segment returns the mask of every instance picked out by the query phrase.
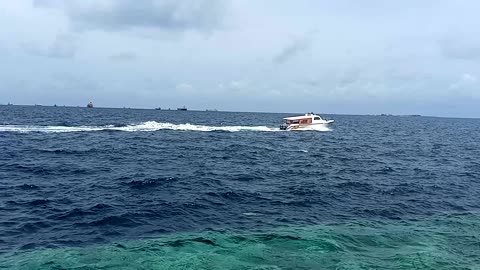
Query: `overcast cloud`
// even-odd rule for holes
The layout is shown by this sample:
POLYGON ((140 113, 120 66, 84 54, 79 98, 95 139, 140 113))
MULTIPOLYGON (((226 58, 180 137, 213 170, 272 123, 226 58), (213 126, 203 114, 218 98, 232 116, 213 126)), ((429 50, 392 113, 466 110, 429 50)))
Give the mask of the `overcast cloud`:
POLYGON ((116 107, 173 108, 185 105, 193 109, 217 108, 223 110, 291 112, 315 111, 325 113, 375 114, 382 113, 480 117, 480 20, 477 14, 480 9, 480 2, 474 0, 456 1, 452 0, 360 1, 349 0, 331 1, 305 0, 296 1, 192 0, 179 1, 171 0, 15 0, 0 0, 0 103, 85 105, 91 99, 98 106, 116 107))
POLYGON ((73 25, 81 30, 91 30, 100 29, 108 31, 134 30, 138 28, 145 28, 158 29, 172 31, 184 31, 189 30, 210 31, 221 26, 222 19, 225 14, 225 10, 228 2, 221 0, 185 0, 181 1, 171 0, 99 0, 33 0, 34 7, 45 8, 57 8, 64 11, 73 25))

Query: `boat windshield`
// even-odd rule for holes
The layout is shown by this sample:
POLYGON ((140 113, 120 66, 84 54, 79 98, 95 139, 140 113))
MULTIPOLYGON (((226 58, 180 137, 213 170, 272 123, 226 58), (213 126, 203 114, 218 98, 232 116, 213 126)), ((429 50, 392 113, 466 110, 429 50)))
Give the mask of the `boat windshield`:
POLYGON ((285 119, 284 122, 286 124, 299 124, 299 120, 289 120, 285 119))

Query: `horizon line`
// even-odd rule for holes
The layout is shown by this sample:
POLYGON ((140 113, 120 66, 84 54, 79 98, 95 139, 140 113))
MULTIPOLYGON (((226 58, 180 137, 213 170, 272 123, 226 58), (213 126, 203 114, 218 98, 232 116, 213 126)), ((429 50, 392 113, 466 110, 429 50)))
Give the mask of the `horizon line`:
MULTIPOLYGON (((50 107, 54 108, 58 107, 73 108, 98 109, 119 109, 142 110, 148 110, 171 111, 180 111, 177 109, 162 109, 142 107, 107 107, 101 106, 99 107, 87 108, 87 106, 73 105, 59 105, 25 104, 14 104, 10 103, 6 104, 0 103, 0 106, 15 106, 38 107, 50 107)), ((360 114, 338 113, 332 113, 326 112, 320 114, 329 115, 358 116, 371 116, 394 117, 427 117, 442 118, 465 119, 480 119, 480 117, 470 117, 448 116, 423 115, 421 114, 394 114, 390 113, 370 114, 360 114)), ((216 112, 239 113, 260 113, 283 114, 303 114, 305 113, 293 112, 283 112, 261 111, 233 111, 229 110, 207 109, 189 109, 186 111, 195 112, 216 112)))

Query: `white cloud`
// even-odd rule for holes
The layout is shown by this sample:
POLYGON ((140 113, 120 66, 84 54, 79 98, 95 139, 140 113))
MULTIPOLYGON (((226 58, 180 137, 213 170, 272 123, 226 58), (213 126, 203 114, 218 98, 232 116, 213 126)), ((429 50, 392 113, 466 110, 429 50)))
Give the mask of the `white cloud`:
POLYGON ((249 87, 250 82, 246 80, 232 80, 225 83, 222 83, 218 84, 218 89, 227 93, 228 94, 236 93, 237 94, 242 94, 249 93, 251 89, 249 87))
POLYGON ((456 83, 451 84, 450 88, 455 89, 461 88, 462 87, 476 85, 476 84, 478 80, 474 75, 467 73, 463 73, 465 74, 462 74, 458 81, 454 82, 456 83))
POLYGON ((51 45, 43 46, 33 42, 24 43, 23 46, 26 51, 35 55, 43 56, 47 57, 56 58, 74 58, 77 48, 76 41, 74 36, 70 34, 57 34, 57 35, 51 45))
POLYGON ((462 35, 458 34, 453 36, 449 36, 440 40, 439 44, 442 52, 444 56, 448 58, 472 61, 480 61, 480 38, 476 35, 462 35))
POLYGON ((460 77, 456 82, 452 83, 449 87, 453 94, 458 95, 471 96, 475 97, 476 96, 480 96, 480 86, 478 83, 478 78, 475 76, 469 73, 465 73, 460 76, 460 77))
POLYGON ((110 55, 108 58, 113 61, 126 62, 130 62, 136 60, 137 56, 135 53, 126 51, 125 52, 121 52, 110 55))
POLYGON ((175 87, 178 92, 185 94, 189 94, 193 93, 194 88, 193 87, 193 86, 187 83, 179 83, 181 84, 177 84, 176 87, 175 87))

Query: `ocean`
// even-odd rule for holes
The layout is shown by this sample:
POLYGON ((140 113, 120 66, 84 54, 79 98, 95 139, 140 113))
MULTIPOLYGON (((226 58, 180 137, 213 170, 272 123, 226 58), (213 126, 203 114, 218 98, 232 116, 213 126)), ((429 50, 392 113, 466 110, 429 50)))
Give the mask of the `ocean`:
POLYGON ((294 114, 217 112, 27 106, 0 106, 0 269, 480 269, 480 120, 426 117, 325 115, 336 122, 328 128, 303 131, 279 131, 280 119, 294 114))

